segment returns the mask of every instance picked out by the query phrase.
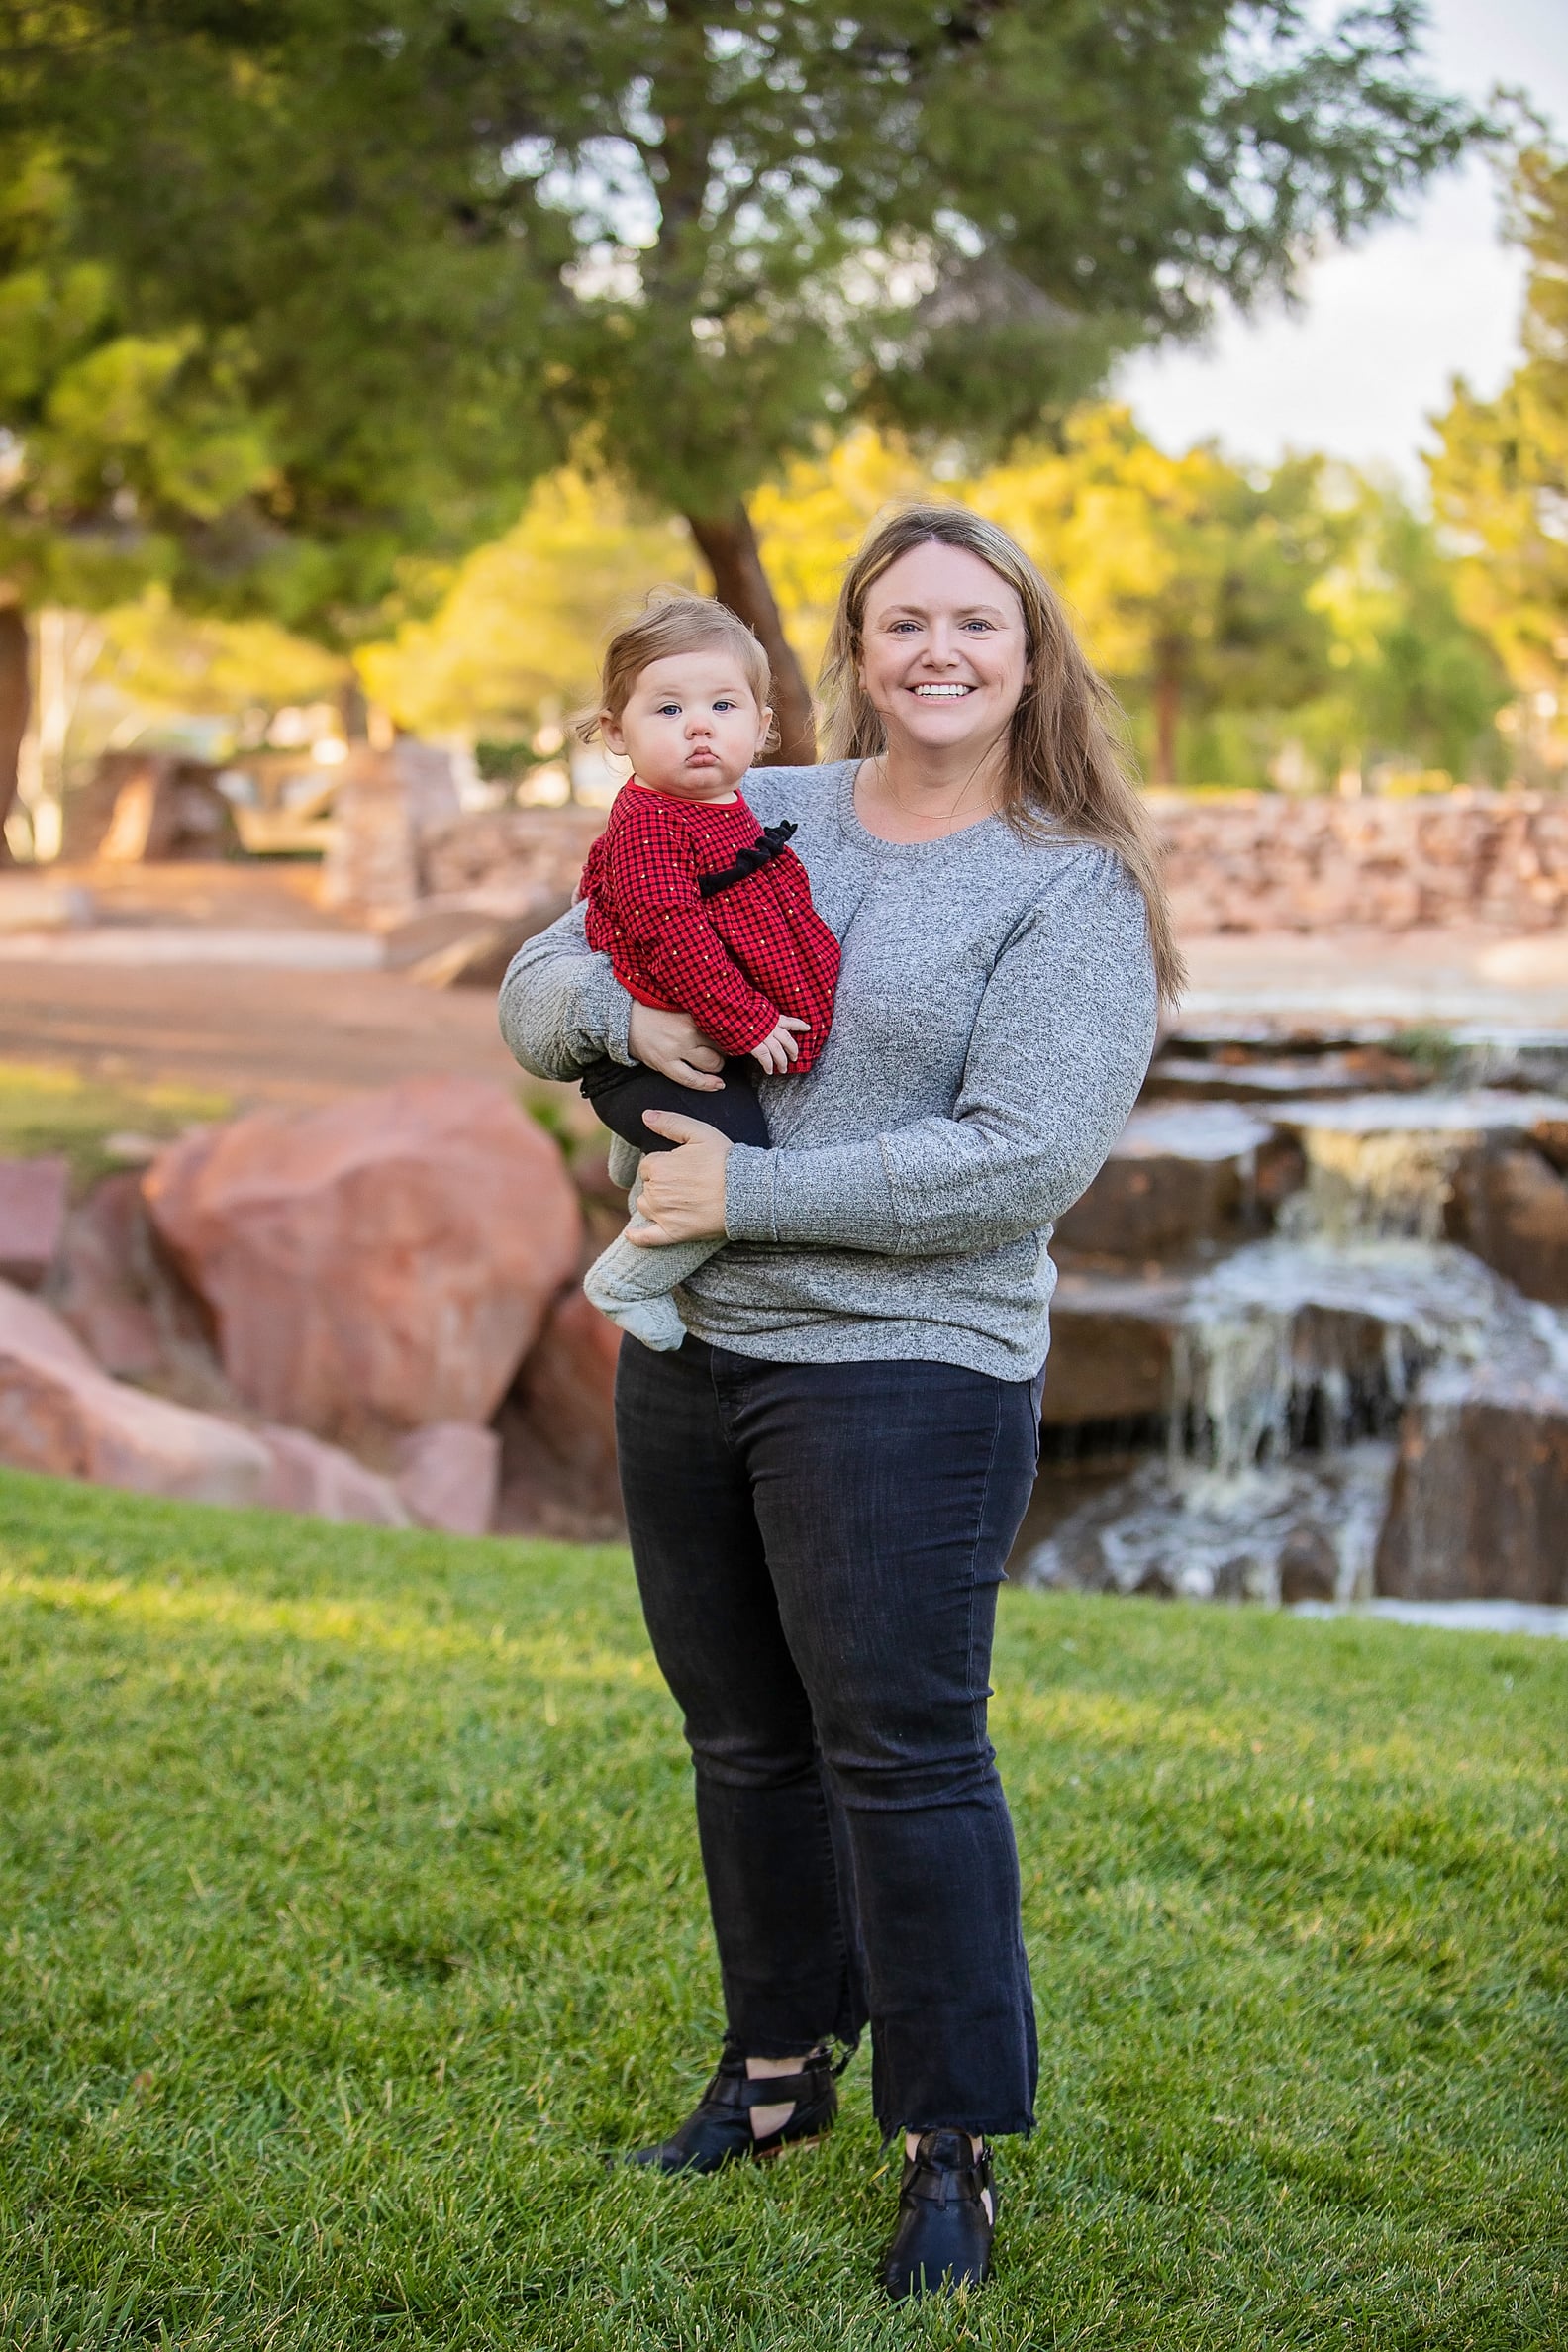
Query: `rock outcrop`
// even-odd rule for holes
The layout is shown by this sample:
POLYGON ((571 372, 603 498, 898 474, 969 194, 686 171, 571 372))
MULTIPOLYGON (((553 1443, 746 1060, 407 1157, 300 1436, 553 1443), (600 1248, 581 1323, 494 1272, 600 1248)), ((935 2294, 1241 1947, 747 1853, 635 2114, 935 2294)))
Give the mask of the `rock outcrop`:
POLYGON ((433 827, 424 842, 423 865, 427 889, 434 894, 503 893, 521 904, 548 893, 570 900, 588 850, 606 824, 606 810, 569 806, 464 814, 433 827))
POLYGON ((615 1371, 621 1344, 621 1333, 573 1287, 556 1302, 537 1347, 532 1352, 499 1421, 503 1447, 502 1525, 596 1539, 618 1533, 623 1525, 614 1423, 615 1371))
POLYGON ((251 1432, 265 1448, 270 1464, 258 1500, 264 1507, 333 1520, 402 1528, 411 1524, 413 1517, 393 1481, 370 1470, 347 1453, 301 1430, 263 1423, 251 1432))
POLYGON ((477 1535, 487 1532, 494 1521, 500 1482, 501 1440, 494 1429, 443 1421, 415 1431, 402 1440, 398 1450, 397 1490, 402 1503, 419 1524, 450 1533, 477 1535))
POLYGON ((1174 1277, 1063 1272, 1051 1304, 1051 1340, 1042 1405, 1042 1423, 1047 1427, 1155 1420, 1169 1410, 1173 1351, 1187 1287, 1174 1277))
POLYGON ((95 1362, 112 1375, 144 1380, 158 1369, 162 1356, 162 1330, 153 1301, 150 1241, 138 1174, 122 1171, 103 1180, 71 1216, 64 1235, 51 1298, 95 1362))
POLYGON ((1548 1350, 1524 1344, 1475 1365, 1443 1365, 1426 1374, 1405 1419, 1389 1514, 1378 1546, 1374 1580, 1379 1594, 1421 1601, 1496 1598, 1559 1605, 1568 1603, 1568 1368, 1548 1350))
POLYGON ((126 1171, 106 1177, 70 1212, 47 1295, 101 1369, 196 1409, 232 1416, 239 1402, 218 1365, 205 1309, 156 1242, 143 1200, 140 1175, 126 1171))
POLYGON ((425 1078, 296 1115, 271 1110, 189 1135, 159 1157, 144 1178, 144 1193, 159 1236, 212 1315, 223 1371, 250 1410, 334 1440, 352 1442, 447 1421, 480 1425, 490 1420, 579 1256, 582 1219, 556 1144, 498 1088, 463 1078, 425 1078))
POLYGON ((343 768, 333 810, 334 835, 323 868, 324 905, 389 923, 408 913, 430 885, 423 856, 428 838, 457 819, 459 802, 450 757, 440 747, 401 737, 387 750, 356 744, 343 768))
POLYGON ((0 1278, 32 1290, 44 1281, 59 1249, 65 1225, 69 1170, 64 1157, 47 1155, 14 1160, 0 1160, 0 1278))
MULTIPOLYGON (((1062 1265, 1100 1261, 1122 1266, 1166 1264, 1233 1245, 1266 1230, 1280 1187, 1275 1127, 1233 1102, 1199 1101, 1188 1104, 1160 1104, 1135 1110, 1106 1163, 1085 1195, 1057 1224, 1052 1251, 1062 1265)), ((1287 1176, 1300 1180, 1298 1156, 1290 1152, 1287 1176)))
POLYGON ((222 858, 238 846, 234 812, 217 785, 218 770, 208 763, 175 754, 128 750, 102 753, 87 787, 66 797, 64 854, 74 862, 95 857, 111 864, 222 858))
MULTIPOLYGON (((1477 926, 1519 933, 1546 931, 1568 920, 1568 801, 1556 793, 1462 791, 1427 796, 1345 798, 1243 791, 1206 799, 1179 793, 1151 793, 1149 809, 1165 845, 1167 878, 1182 932, 1363 929, 1397 931, 1421 926, 1477 926)), ((603 810, 564 808, 467 814, 429 824, 415 845, 402 847, 397 883, 406 902, 419 881, 427 892, 451 893, 498 886, 526 892, 542 884, 569 892, 605 816, 603 810)), ((391 835, 382 818, 382 857, 391 835)))
POLYGON ((1525 1297, 1557 1306, 1568 1306, 1568 1181, 1542 1152, 1524 1143, 1475 1154, 1457 1167, 1445 1220, 1447 1233, 1512 1282, 1525 1297))
POLYGON ((12 1467, 192 1501, 247 1506, 263 1501, 273 1459, 262 1440, 245 1429, 118 1383, 98 1368, 58 1315, 10 1285, 0 1284, 0 1462, 12 1467))

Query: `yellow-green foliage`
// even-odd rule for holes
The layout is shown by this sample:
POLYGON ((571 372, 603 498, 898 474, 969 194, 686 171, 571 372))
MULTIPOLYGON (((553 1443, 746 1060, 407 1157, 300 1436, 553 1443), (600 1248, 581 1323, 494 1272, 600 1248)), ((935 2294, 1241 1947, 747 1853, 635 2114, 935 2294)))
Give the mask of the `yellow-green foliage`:
POLYGON ((795 462, 752 502, 764 555, 792 639, 813 667, 820 658, 843 566, 879 514, 914 498, 955 497, 1012 531, 1065 596, 1087 648, 1127 705, 1154 772, 1185 781, 1262 782, 1269 748, 1287 730, 1302 736, 1327 782, 1343 764, 1403 753, 1406 766, 1467 769, 1503 693, 1490 653, 1455 611, 1453 573, 1430 529, 1394 491, 1315 458, 1289 459, 1273 470, 1244 469, 1207 445, 1175 457, 1155 446, 1123 407, 1083 406, 1066 421, 1058 446, 1027 449, 1009 463, 967 475, 921 461, 909 448, 861 429, 816 458, 795 462), (1256 726, 1230 751, 1215 722, 1256 714, 1256 726))
POLYGON ((861 427, 817 456, 793 461, 775 482, 760 489, 750 503, 766 568, 793 643, 811 677, 819 670, 843 570, 877 517, 895 507, 934 495, 954 495, 953 482, 933 483, 930 469, 900 442, 861 427))
POLYGON ((466 560, 435 620, 408 624, 391 643, 367 646, 357 660, 368 693, 408 728, 434 734, 449 729, 508 731, 593 700, 604 641, 617 622, 658 584, 698 586, 699 569, 685 525, 635 508, 615 486, 568 470, 540 483, 516 529, 466 560))
POLYGON ((332 699, 353 675, 347 661, 266 620, 233 622, 187 615, 174 606, 166 590, 154 585, 134 602, 115 607, 100 618, 105 646, 96 663, 95 679, 120 691, 149 715, 238 715, 253 705, 267 709, 332 699))
POLYGON ((1516 216, 1531 266, 1522 337, 1525 360, 1494 401, 1478 400, 1461 381, 1452 406, 1438 424, 1441 446, 1430 465, 1436 504, 1461 545, 1460 583, 1465 610, 1493 641, 1516 683, 1525 691, 1564 697, 1568 674, 1568 157, 1537 145, 1519 156, 1516 181, 1516 216))
MULTIPOLYGON (((1089 650, 1128 709, 1146 764, 1164 780, 1259 783, 1286 734, 1299 739, 1321 782, 1380 759, 1404 770, 1486 771, 1497 747, 1490 721, 1505 689, 1492 652, 1455 607, 1456 567, 1431 529, 1393 489, 1311 457, 1248 470, 1206 445, 1176 457, 1156 447, 1122 407, 1089 405, 1068 417, 1057 444, 1023 449, 1011 462, 968 474, 865 427, 789 465, 751 501, 763 555, 790 637, 810 672, 817 670, 843 567, 879 514, 914 498, 957 497, 1012 530, 1063 591, 1089 650)), ((355 656, 366 691, 406 726, 423 733, 525 737, 592 699, 605 636, 654 586, 706 584, 684 523, 637 507, 606 476, 568 469, 539 483, 516 527, 442 579, 427 565, 417 580, 421 605, 438 609, 355 656)), ((347 666, 270 625, 183 621, 156 590, 109 617, 101 674, 155 710, 230 711, 332 694, 347 666)))

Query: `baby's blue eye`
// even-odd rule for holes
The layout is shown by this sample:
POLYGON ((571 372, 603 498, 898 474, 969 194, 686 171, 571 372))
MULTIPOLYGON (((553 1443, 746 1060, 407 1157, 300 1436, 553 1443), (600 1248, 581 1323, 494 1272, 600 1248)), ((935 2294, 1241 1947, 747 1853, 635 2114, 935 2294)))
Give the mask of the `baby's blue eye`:
POLYGON ((681 707, 677 702, 669 702, 659 707, 656 715, 667 716, 679 715, 681 707))
POLYGON ((721 699, 716 701, 714 707, 716 711, 725 712, 739 707, 731 699, 721 699))

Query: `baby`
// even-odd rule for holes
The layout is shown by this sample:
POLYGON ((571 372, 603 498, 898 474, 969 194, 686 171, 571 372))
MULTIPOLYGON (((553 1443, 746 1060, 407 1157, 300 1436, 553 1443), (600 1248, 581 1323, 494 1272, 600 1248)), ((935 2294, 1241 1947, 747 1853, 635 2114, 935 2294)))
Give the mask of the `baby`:
MULTIPOLYGON (((581 731, 631 760, 634 769, 588 857, 581 886, 589 944, 609 955, 616 976, 638 1004, 685 1012, 726 1055, 723 1092, 696 1092, 643 1067, 603 1059, 583 1074, 582 1090, 607 1127, 641 1153, 676 1147, 642 1125, 648 1110, 680 1112, 715 1126, 734 1141, 767 1148, 768 1132, 753 1085, 757 1068, 775 1076, 808 1071, 828 1037, 839 963, 839 944, 814 910, 806 870, 788 844, 792 823, 762 829, 736 785, 773 737, 768 663, 760 644, 740 621, 714 601, 686 595, 658 603, 614 637, 605 656, 601 710, 581 731)), ((602 1253, 584 1280, 587 1296, 607 1317, 653 1348, 678 1348, 685 1330, 671 1294, 722 1243, 704 1240, 641 1247, 623 1236, 602 1253)))

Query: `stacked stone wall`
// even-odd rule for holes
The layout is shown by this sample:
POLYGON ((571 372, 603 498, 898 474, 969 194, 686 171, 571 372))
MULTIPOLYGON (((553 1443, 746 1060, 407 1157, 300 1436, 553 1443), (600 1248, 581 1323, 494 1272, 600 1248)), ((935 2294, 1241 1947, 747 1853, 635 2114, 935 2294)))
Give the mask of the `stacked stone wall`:
MULTIPOLYGON (((1459 792, 1430 798, 1342 800, 1256 793, 1205 800, 1158 792, 1149 804, 1165 844, 1167 875, 1180 928, 1189 936, 1206 932, 1479 926, 1515 933, 1568 925, 1568 794, 1459 792)), ((571 807, 456 816, 422 828, 417 854, 419 891, 443 898, 476 893, 524 899, 545 888, 569 894, 588 847, 606 821, 602 810, 571 807)))
POLYGON ((1343 800, 1247 793, 1210 801, 1156 794, 1150 804, 1167 848, 1166 874, 1183 932, 1372 928, 1387 931, 1425 926, 1481 926, 1514 932, 1546 930, 1568 922, 1568 796, 1532 793, 1483 794, 1463 791, 1431 798, 1343 800))
POLYGON ((447 896, 482 890, 511 893, 522 900, 545 888, 571 893, 592 842, 605 828, 607 810, 572 806, 467 814, 431 831, 423 844, 423 877, 429 894, 447 896))

